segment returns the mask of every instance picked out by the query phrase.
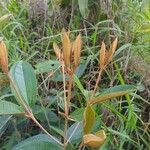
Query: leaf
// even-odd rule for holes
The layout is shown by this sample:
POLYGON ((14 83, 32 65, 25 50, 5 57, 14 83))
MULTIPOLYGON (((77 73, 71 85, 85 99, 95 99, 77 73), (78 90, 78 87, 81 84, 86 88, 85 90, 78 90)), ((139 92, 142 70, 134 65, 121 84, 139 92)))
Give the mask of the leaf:
MULTIPOLYGON (((10 73, 13 80, 15 84, 18 89, 17 89, 25 102, 27 104, 30 106, 33 106, 35 103, 37 99, 37 82, 36 77, 34 71, 34 70, 30 64, 26 62, 22 61, 20 61, 14 65, 13 66, 11 69, 10 73)), ((12 88, 12 91, 16 97, 19 103, 19 100, 15 91, 12 88)))
POLYGON ((67 139, 68 139, 70 143, 75 144, 80 143, 81 140, 83 135, 83 123, 81 122, 77 122, 75 123, 68 128, 67 133, 67 139))
POLYGON ((66 66, 69 67, 70 65, 71 50, 71 43, 69 37, 69 33, 68 33, 64 31, 63 32, 62 42, 63 46, 63 55, 64 61, 66 66))
POLYGON ((83 117, 84 108, 79 108, 77 109, 73 112, 70 114, 70 118, 71 118, 77 121, 82 121, 83 117))
POLYGON ((89 131, 91 131, 95 121, 95 112, 90 104, 89 103, 85 109, 84 114, 84 124, 83 131, 84 129, 84 134, 87 134, 91 132, 89 131))
POLYGON ((129 85, 119 85, 121 86, 116 86, 108 89, 103 92, 100 96, 94 97, 88 101, 90 102, 88 103, 93 104, 100 103, 113 98, 125 95, 129 93, 134 91, 135 90, 135 86, 129 85))
POLYGON ((100 130, 96 135, 92 134, 87 134, 83 136, 83 142, 84 144, 93 148, 97 148, 101 146, 104 142, 106 138, 105 132, 102 130, 100 130))
POLYGON ((82 84, 79 79, 75 74, 73 77, 73 78, 76 85, 84 96, 87 96, 85 94, 85 90, 82 84))
POLYGON ((25 113, 23 109, 19 106, 11 102, 6 101, 2 101, 1 99, 0 104, 0 115, 13 114, 20 114, 25 113))
POLYGON ((77 68, 76 73, 75 73, 78 78, 81 78, 79 77, 83 76, 84 72, 85 74, 85 70, 86 70, 88 65, 91 60, 91 58, 89 57, 85 60, 84 58, 77 68))
POLYGON ((53 112, 50 108, 46 108, 42 109, 44 108, 38 105, 34 105, 36 106, 32 107, 32 110, 35 117, 42 123, 43 121, 43 124, 46 120, 45 113, 48 119, 49 117, 49 122, 52 123, 57 123, 59 120, 58 116, 54 113, 56 112, 53 112))
POLYGON ((5 43, 2 41, 0 41, 0 65, 2 69, 2 70, 4 73, 8 73, 8 54, 5 43))
POLYGON ((59 61, 55 60, 47 60, 49 61, 44 61, 39 63, 35 65, 36 69, 36 71, 35 69, 36 74, 45 73, 46 72, 55 71, 58 67, 59 69, 60 64, 59 61))
POLYGON ((123 50, 130 49, 132 45, 133 44, 126 44, 124 45, 117 49, 117 50, 114 55, 114 57, 115 57, 120 54, 123 50))
POLYGON ((0 117, 0 137, 3 133, 3 131, 4 133, 7 128, 8 123, 12 116, 13 115, 3 115, 1 116, 0 117))
POLYGON ((12 150, 62 150, 61 145, 60 147, 58 143, 57 143, 51 138, 47 135, 43 134, 39 134, 39 135, 34 136, 27 139, 26 139, 18 144, 14 147, 13 146, 12 150))
POLYGON ((81 14, 84 19, 88 19, 87 18, 89 14, 88 4, 88 0, 78 0, 79 9, 81 14))

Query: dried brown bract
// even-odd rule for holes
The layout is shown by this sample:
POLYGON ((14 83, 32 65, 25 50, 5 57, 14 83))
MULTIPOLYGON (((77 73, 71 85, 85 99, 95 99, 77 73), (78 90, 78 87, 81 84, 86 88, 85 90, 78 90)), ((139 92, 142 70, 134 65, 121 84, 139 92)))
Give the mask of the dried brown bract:
POLYGON ((4 73, 8 73, 8 54, 5 43, 2 41, 0 41, 0 65, 2 69, 2 70, 4 73))

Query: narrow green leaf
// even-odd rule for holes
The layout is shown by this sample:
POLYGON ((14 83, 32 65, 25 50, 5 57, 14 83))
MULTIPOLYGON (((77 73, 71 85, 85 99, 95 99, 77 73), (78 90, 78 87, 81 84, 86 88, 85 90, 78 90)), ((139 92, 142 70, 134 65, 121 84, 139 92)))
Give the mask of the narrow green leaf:
POLYGON ((89 100, 90 104, 93 104, 100 103, 113 98, 126 95, 127 94, 134 91, 135 90, 135 86, 125 85, 119 85, 121 86, 116 86, 108 89, 103 92, 100 96, 94 97, 93 98, 89 100))
POLYGON ((24 113, 24 110, 19 106, 11 102, 5 101, 0 101, 0 115, 11 114, 20 114, 24 113))
MULTIPOLYGON (((19 92, 26 104, 30 105, 28 106, 33 106, 35 103, 37 99, 37 82, 36 77, 34 71, 34 70, 30 64, 26 62, 22 61, 20 61, 14 65, 13 66, 11 69, 10 73, 19 92)), ((17 96, 16 95, 15 90, 12 89, 12 91, 16 97, 16 100, 17 98, 19 103, 19 100, 17 96)))
POLYGON ((14 150, 62 150, 62 147, 51 138, 47 135, 43 134, 39 134, 39 135, 34 136, 27 139, 21 142, 11 149, 14 150))
POLYGON ((84 129, 84 134, 87 134, 91 132, 89 131, 91 131, 95 121, 95 112, 90 104, 89 103, 85 109, 84 114, 84 124, 83 131, 84 129))
POLYGON ((89 13, 88 4, 88 0, 78 0, 79 9, 82 16, 82 17, 86 19, 87 18, 89 13))

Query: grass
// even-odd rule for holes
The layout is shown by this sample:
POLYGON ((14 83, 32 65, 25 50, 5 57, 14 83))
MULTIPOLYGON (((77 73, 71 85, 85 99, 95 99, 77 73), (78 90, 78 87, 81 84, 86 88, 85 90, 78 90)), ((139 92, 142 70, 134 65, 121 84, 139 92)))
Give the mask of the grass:
MULTIPOLYGON (((11 16, 5 20, 5 22, 0 23, 0 36, 3 37, 9 51, 9 68, 15 63, 20 60, 26 60, 33 66, 36 71, 38 64, 48 60, 52 60, 49 72, 37 74, 39 95, 37 105, 33 109, 34 114, 42 126, 49 132, 57 137, 63 137, 63 128, 64 120, 60 113, 64 108, 63 98, 64 88, 62 77, 60 74, 60 65, 56 58, 53 48, 53 42, 60 44, 61 33, 62 27, 70 28, 72 40, 80 32, 82 35, 83 44, 81 62, 78 72, 81 75, 73 77, 73 87, 70 116, 76 111, 77 111, 74 119, 79 121, 69 121, 68 126, 68 133, 70 140, 77 139, 74 145, 74 149, 77 149, 81 139, 78 133, 71 135, 71 133, 75 133, 76 129, 81 130, 80 123, 83 113, 83 111, 86 106, 86 100, 89 96, 92 90, 94 90, 98 72, 98 59, 100 43, 104 40, 109 46, 111 42, 110 31, 114 32, 115 36, 119 37, 119 43, 118 48, 114 56, 114 61, 107 68, 102 75, 100 83, 100 88, 97 92, 97 94, 103 92, 106 88, 121 84, 131 84, 136 85, 140 82, 138 91, 119 98, 116 98, 112 101, 108 101, 94 106, 96 121, 93 131, 93 133, 99 129, 104 129, 106 132, 107 138, 105 142, 100 148, 100 150, 111 149, 117 150, 128 149, 148 150, 150 148, 149 141, 149 104, 148 87, 142 84, 142 76, 138 73, 128 68, 128 64, 130 64, 130 57, 131 53, 140 57, 144 58, 146 63, 149 63, 149 30, 144 28, 149 18, 144 16, 149 16, 149 11, 145 11, 147 5, 142 1, 143 6, 138 0, 133 2, 129 0, 123 3, 121 0, 117 5, 117 1, 113 2, 114 19, 113 24, 113 28, 108 27, 110 21, 105 13, 100 12, 98 16, 90 10, 91 18, 83 19, 78 9, 78 5, 71 1, 62 6, 59 10, 64 16, 59 17, 56 15, 50 17, 44 27, 44 35, 41 35, 33 29, 31 29, 30 22, 27 15, 28 11, 27 6, 19 1, 12 0, 9 2, 0 2, 0 11, 2 16, 6 14, 11 14, 11 16), (68 25, 63 25, 62 20, 66 21, 68 25), (70 10, 72 16, 70 19, 70 10)), ((21 141, 34 135, 41 133, 40 129, 29 119, 18 116, 8 116, 11 117, 4 127, 0 126, 0 134, 2 138, 0 140, 0 146, 2 150, 8 150, 21 141)), ((0 86, 0 98, 14 102, 15 100, 11 93, 9 85, 7 83, 0 86)), ((85 146, 81 149, 91 149, 85 146)), ((89 5, 94 6, 97 2, 93 4, 91 2, 89 5)), ((2 78, 2 72, 0 76, 2 78)))

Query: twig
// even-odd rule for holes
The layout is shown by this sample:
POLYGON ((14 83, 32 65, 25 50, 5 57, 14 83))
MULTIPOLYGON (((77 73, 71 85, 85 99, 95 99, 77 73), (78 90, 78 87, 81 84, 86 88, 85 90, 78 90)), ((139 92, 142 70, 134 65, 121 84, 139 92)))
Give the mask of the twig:
POLYGON ((94 97, 97 89, 98 87, 99 82, 100 82, 103 69, 100 69, 98 77, 96 81, 96 84, 93 92, 92 97, 94 97))
POLYGON ((64 93, 64 98, 65 112, 65 120, 64 133, 64 150, 66 147, 66 143, 65 145, 67 138, 67 134, 68 120, 67 118, 68 114, 68 107, 67 100, 66 91, 66 87, 65 74, 65 70, 64 66, 65 68, 63 61, 62 63, 62 67, 63 79, 64 93))
POLYGON ((51 138, 61 146, 62 146, 64 145, 55 138, 48 132, 47 131, 36 119, 32 113, 28 113, 28 115, 39 128, 44 132, 51 138))

